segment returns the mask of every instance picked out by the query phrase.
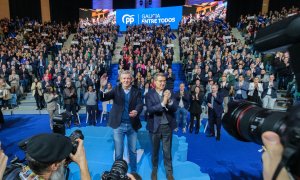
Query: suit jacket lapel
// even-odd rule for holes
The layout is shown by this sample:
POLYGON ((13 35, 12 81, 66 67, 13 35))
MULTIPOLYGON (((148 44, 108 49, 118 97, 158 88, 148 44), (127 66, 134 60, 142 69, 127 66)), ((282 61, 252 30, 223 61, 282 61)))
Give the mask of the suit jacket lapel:
POLYGON ((133 88, 131 87, 130 91, 129 94, 130 92, 129 103, 129 107, 131 107, 132 99, 133 101, 133 96, 135 95, 134 92, 133 88))
POLYGON ((160 96, 156 91, 155 89, 154 91, 154 97, 155 97, 157 102, 161 102, 160 96))
POLYGON ((125 93, 123 88, 121 87, 123 86, 118 87, 120 88, 121 100, 121 101, 124 105, 125 101, 125 93))

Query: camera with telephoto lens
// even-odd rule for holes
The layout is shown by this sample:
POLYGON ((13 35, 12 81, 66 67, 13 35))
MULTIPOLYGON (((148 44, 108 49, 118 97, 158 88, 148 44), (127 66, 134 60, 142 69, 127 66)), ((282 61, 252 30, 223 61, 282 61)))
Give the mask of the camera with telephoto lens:
POLYGON ((300 176, 300 110, 300 106, 296 106, 291 108, 286 112, 267 109, 261 107, 257 104, 252 102, 242 101, 233 101, 228 104, 228 112, 224 114, 222 121, 223 126, 226 131, 231 135, 239 140, 244 141, 254 142, 263 145, 261 137, 264 132, 268 131, 272 131, 278 134, 284 147, 283 159, 285 162, 285 166, 293 175, 300 176))
POLYGON ((122 160, 116 160, 113 164, 111 170, 109 171, 105 171, 102 175, 101 179, 104 180, 130 180, 130 178, 126 175, 128 170, 128 166, 126 161, 122 160))
MULTIPOLYGON (((277 179, 278 176, 282 168, 284 167, 294 176, 300 177, 300 105, 294 106, 288 109, 287 112, 270 110, 261 107, 257 104, 245 101, 234 101, 228 104, 228 112, 223 115, 222 122, 223 126, 228 132, 230 134, 236 138, 243 141, 251 141, 262 145, 262 141, 261 137, 264 132, 268 131, 272 131, 278 134, 284 149, 282 154, 281 161, 278 165, 273 175, 272 179, 277 179)), ((254 50, 261 52, 269 52, 273 53, 279 51, 288 51, 290 56, 291 63, 290 63, 296 77, 297 89, 300 93, 300 69, 299 71, 300 62, 298 59, 300 55, 300 33, 299 35, 300 27, 300 15, 299 14, 287 18, 281 21, 275 23, 265 28, 259 30, 256 35, 254 43, 254 50)))
POLYGON ((72 153, 75 154, 77 150, 78 146, 78 142, 75 140, 79 139, 84 140, 84 136, 81 130, 77 129, 78 130, 73 131, 69 137, 71 140, 71 144, 72 142, 73 148, 72 153))

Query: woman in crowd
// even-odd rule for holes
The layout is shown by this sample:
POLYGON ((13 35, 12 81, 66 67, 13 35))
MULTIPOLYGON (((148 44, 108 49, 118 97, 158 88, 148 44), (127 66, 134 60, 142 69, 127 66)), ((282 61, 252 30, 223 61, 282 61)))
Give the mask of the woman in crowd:
POLYGON ((37 109, 35 110, 42 110, 43 106, 42 104, 43 100, 42 85, 40 81, 39 82, 38 78, 34 78, 34 81, 31 86, 32 95, 35 97, 37 109))
POLYGON ((11 87, 6 83, 5 79, 1 78, 0 79, 0 99, 2 102, 2 106, 1 110, 7 110, 8 108, 8 100, 11 99, 11 95, 10 91, 11 87))
POLYGON ((192 98, 189 111, 190 111, 190 123, 189 130, 191 134, 193 132, 194 124, 194 118, 196 118, 196 128, 195 133, 197 134, 199 133, 200 125, 200 118, 202 111, 202 110, 201 106, 203 102, 203 95, 204 94, 200 93, 200 87, 196 86, 195 89, 194 93, 192 94, 192 98))
POLYGON ((47 86, 44 95, 45 102, 47 103, 47 110, 49 114, 50 118, 50 125, 51 131, 53 128, 53 120, 54 116, 58 115, 58 93, 57 95, 53 89, 53 87, 47 86))

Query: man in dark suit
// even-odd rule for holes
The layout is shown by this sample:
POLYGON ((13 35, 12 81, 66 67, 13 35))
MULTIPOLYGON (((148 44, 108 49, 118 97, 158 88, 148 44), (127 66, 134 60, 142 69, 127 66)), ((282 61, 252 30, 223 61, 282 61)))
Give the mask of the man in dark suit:
POLYGON ((102 92, 107 83, 107 78, 106 74, 102 75, 101 79, 100 96, 100 101, 106 101, 113 100, 113 105, 110 114, 109 118, 108 125, 113 128, 115 151, 115 160, 123 160, 124 143, 124 139, 125 135, 127 136, 129 156, 131 172, 137 172, 137 155, 136 148, 137 136, 137 132, 142 126, 138 115, 142 112, 143 106, 140 92, 136 87, 131 86, 133 79, 130 71, 123 71, 120 76, 121 85, 115 87, 110 91, 106 93, 102 92))
POLYGON ((208 116, 209 125, 211 134, 207 136, 211 137, 215 136, 215 131, 214 126, 216 123, 217 127, 217 135, 216 140, 219 141, 220 139, 221 123, 221 119, 223 111, 223 97, 221 93, 218 93, 218 86, 214 84, 211 88, 212 92, 207 95, 208 116))
POLYGON ((227 82, 227 76, 225 75, 223 75, 221 79, 221 82, 219 82, 219 93, 222 94, 224 102, 224 112, 226 113, 228 109, 229 96, 229 92, 232 86, 227 82))
POLYGON ((274 81, 275 78, 273 74, 269 76, 269 82, 267 82, 263 83, 263 91, 261 97, 263 101, 263 107, 266 108, 270 109, 274 109, 275 101, 276 103, 277 95, 278 85, 276 81, 274 81))
POLYGON ((146 104, 148 116, 147 129, 149 130, 152 144, 152 165, 153 167, 151 177, 152 180, 157 180, 158 158, 160 146, 160 141, 162 141, 164 158, 164 164, 166 172, 167 178, 169 180, 174 180, 173 174, 172 159, 171 153, 172 139, 172 132, 177 126, 175 113, 177 110, 177 104, 173 98, 171 98, 171 93, 168 89, 164 91, 166 84, 166 78, 163 73, 157 73, 154 77, 155 86, 155 90, 152 90, 147 93, 145 100, 146 100, 146 104))
POLYGON ((249 83, 244 80, 244 76, 243 75, 239 75, 239 79, 238 82, 236 82, 234 86, 235 92, 235 99, 238 100, 245 100, 249 97, 248 96, 247 92, 249 88, 249 83))

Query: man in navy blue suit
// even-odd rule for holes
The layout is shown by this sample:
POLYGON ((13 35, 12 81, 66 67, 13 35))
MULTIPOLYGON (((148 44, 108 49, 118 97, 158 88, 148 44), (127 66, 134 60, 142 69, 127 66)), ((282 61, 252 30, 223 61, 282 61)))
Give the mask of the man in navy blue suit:
POLYGON ((208 116, 209 125, 211 134, 207 136, 211 137, 215 136, 215 130, 214 126, 216 123, 217 127, 217 135, 216 140, 219 141, 220 139, 221 121, 221 119, 223 111, 223 97, 221 93, 218 93, 218 85, 215 84, 211 86, 212 92, 207 95, 208 116))
POLYGON ((154 77, 155 85, 155 89, 148 92, 145 99, 147 108, 148 118, 147 127, 150 133, 152 145, 152 165, 153 167, 151 177, 152 180, 157 180, 158 158, 160 146, 160 142, 162 141, 163 149, 164 167, 165 165, 166 175, 168 180, 174 180, 173 174, 172 159, 171 153, 172 141, 172 132, 177 126, 175 113, 177 109, 177 104, 171 96, 171 92, 169 90, 165 90, 166 82, 166 78, 163 73, 157 73, 154 77))
POLYGON ((115 151, 115 160, 123 160, 124 144, 124 139, 125 135, 127 136, 129 156, 131 172, 137 172, 137 155, 136 148, 137 136, 137 132, 142 126, 138 115, 142 112, 143 106, 141 95, 140 91, 136 88, 131 85, 133 79, 130 71, 123 71, 120 75, 121 84, 115 87, 110 91, 106 93, 103 92, 104 87, 107 83, 107 78, 105 73, 101 78, 100 97, 100 101, 106 101, 113 100, 113 105, 110 114, 109 118, 108 125, 113 128, 115 151))

